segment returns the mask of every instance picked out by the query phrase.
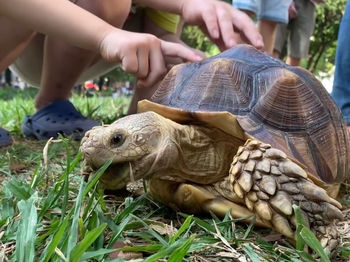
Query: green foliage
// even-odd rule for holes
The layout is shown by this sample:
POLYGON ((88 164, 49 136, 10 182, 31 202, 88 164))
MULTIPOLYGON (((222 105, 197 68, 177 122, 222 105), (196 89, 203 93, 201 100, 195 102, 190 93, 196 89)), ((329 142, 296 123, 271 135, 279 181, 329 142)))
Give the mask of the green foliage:
POLYGON ((308 261, 315 261, 311 256, 304 251, 305 244, 306 244, 320 257, 320 261, 323 262, 330 262, 330 260, 328 256, 324 251, 320 242, 307 226, 306 227, 305 221, 299 207, 295 205, 293 205, 293 207, 295 214, 297 226, 296 233, 296 248, 300 253, 303 258, 308 261))
POLYGON ((317 74, 320 72, 332 73, 331 71, 334 64, 335 54, 337 43, 338 33, 340 22, 344 12, 346 0, 327 0, 326 3, 317 5, 316 12, 316 24, 313 36, 312 36, 310 45, 308 61, 307 60, 306 68, 312 72, 317 74))
POLYGON ((181 38, 186 44, 194 48, 202 51, 208 56, 216 55, 220 52, 219 48, 211 42, 205 34, 201 31, 199 27, 191 25, 185 25, 183 29, 181 38))
MULTIPOLYGON (((20 128, 20 122, 11 129, 16 143, 10 147, 0 149, 0 247, 0 261, 111 261, 109 254, 116 251, 113 247, 116 242, 128 242, 132 245, 116 249, 125 252, 142 252, 144 258, 134 261, 192 261, 196 260, 206 261, 276 261, 287 262, 316 261, 303 250, 304 245, 308 245, 327 261, 321 250, 318 242, 300 221, 297 237, 302 238, 298 251, 282 237, 279 241, 268 241, 263 237, 268 237, 272 231, 258 229, 253 226, 254 222, 249 225, 242 224, 240 220, 248 218, 233 219, 228 211, 223 219, 212 215, 199 217, 176 212, 155 201, 147 193, 137 198, 104 195, 98 187, 98 179, 112 162, 109 161, 86 183, 81 176, 81 153, 79 153, 79 143, 68 138, 51 144, 45 156, 46 162, 42 161, 43 149, 46 141, 39 141, 23 138, 14 131, 20 128), (17 170, 14 165, 23 165, 23 169, 17 170)), ((115 101, 108 97, 97 95, 87 98, 74 95, 72 99, 75 105, 79 105, 79 109, 87 115, 93 111, 93 116, 100 112, 102 122, 109 122, 109 112, 104 108, 113 108, 115 101)), ((24 92, 5 101, 0 99, 0 112, 6 116, 18 111, 18 118, 22 119, 27 109, 32 114, 33 106, 33 98, 24 92)), ((349 247, 345 244, 342 248, 342 258, 349 257, 349 247)), ((4 119, 0 119, 0 125, 8 124, 9 118, 4 119)), ((123 261, 121 258, 113 261, 123 261)))
POLYGON ((119 67, 117 67, 103 76, 103 77, 107 77, 110 78, 111 81, 116 81, 123 82, 127 81, 131 82, 135 82, 135 78, 133 75, 126 73, 118 66, 119 67))

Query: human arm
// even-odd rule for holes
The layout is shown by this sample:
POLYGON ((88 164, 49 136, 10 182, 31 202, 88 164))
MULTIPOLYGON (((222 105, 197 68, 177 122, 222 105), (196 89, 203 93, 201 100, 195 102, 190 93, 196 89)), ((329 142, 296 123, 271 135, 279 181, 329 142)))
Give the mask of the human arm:
POLYGON ((258 32, 252 20, 245 14, 237 10, 230 5, 224 2, 216 0, 174 0, 170 1, 154 0, 133 0, 134 3, 149 7, 179 14, 184 18, 185 22, 197 25, 208 35, 208 37, 222 49, 227 49, 237 44, 235 40, 234 33, 237 32, 241 34, 241 38, 247 42, 258 48, 263 48, 263 43, 261 35, 258 32))
POLYGON ((144 80, 146 85, 150 85, 165 71, 160 68, 165 67, 163 56, 169 55, 178 56, 186 60, 195 61, 199 60, 194 52, 180 45, 165 42, 151 35, 128 32, 114 27, 92 14, 66 0, 57 0, 53 1, 41 0, 0 0, 0 15, 8 18, 36 31, 61 39, 73 45, 100 53, 103 58, 109 61, 121 62, 124 70, 144 80))
POLYGON ((60 39, 62 39, 76 46, 90 50, 98 50, 100 42, 107 33, 113 29, 113 27, 91 13, 66 0, 57 0, 53 1, 41 0, 0 0, 0 15, 8 18, 19 23, 26 27, 45 34, 54 36, 60 39))

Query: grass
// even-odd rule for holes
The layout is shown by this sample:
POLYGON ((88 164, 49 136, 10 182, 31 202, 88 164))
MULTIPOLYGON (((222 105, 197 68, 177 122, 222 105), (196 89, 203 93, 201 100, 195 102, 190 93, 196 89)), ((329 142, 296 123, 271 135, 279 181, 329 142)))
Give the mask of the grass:
MULTIPOLYGON (((22 92, 11 89, 0 90, 0 125, 11 131, 15 143, 10 147, 0 149, 0 180, 1 184, 0 199, 0 261, 122 261, 129 258, 135 261, 292 261, 318 261, 309 256, 304 250, 305 243, 319 252, 321 261, 329 261, 328 256, 319 250, 319 243, 302 223, 302 217, 299 221, 298 245, 297 249, 282 237, 269 230, 255 228, 253 224, 245 225, 227 215, 223 218, 218 218, 214 215, 203 216, 199 217, 174 211, 155 201, 147 194, 138 197, 125 193, 118 195, 106 195, 98 188, 98 178, 110 163, 106 163, 89 183, 84 182, 80 174, 81 155, 78 142, 64 138, 48 143, 24 138, 21 134, 20 129, 24 115, 34 113, 33 98, 37 90, 28 89, 22 92)), ((90 116, 108 124, 125 112, 128 102, 127 97, 119 100, 96 95, 89 97, 74 94, 71 100, 84 115, 90 116)), ((350 256, 349 244, 345 243, 337 257, 337 261, 346 261, 350 256)), ((342 199, 346 207, 350 206, 349 195, 343 192, 342 199)), ((348 224, 344 223, 342 230, 349 233, 348 224)), ((343 191, 349 190, 345 185, 343 191)), ((346 211, 348 218, 350 212, 346 211)))

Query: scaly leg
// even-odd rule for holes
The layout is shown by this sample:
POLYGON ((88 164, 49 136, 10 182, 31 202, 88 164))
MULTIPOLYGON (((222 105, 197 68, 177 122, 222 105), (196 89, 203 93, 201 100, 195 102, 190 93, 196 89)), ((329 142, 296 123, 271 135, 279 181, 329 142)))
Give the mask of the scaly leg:
POLYGON ((292 206, 296 205, 300 206, 307 225, 313 230, 317 237, 321 240, 321 244, 328 247, 332 251, 338 244, 337 232, 331 223, 336 219, 344 219, 340 210, 341 204, 334 199, 330 197, 324 189, 318 186, 310 179, 308 174, 300 165, 288 158, 285 153, 268 145, 255 140, 248 140, 244 146, 239 149, 232 163, 229 176, 215 185, 216 189, 228 199, 233 194, 239 197, 250 211, 256 214, 262 220, 270 223, 273 229, 291 239, 295 239, 295 229, 296 223, 294 211, 292 206))
MULTIPOLYGON (((193 214, 198 214, 212 212, 218 216, 223 217, 229 211, 231 212, 231 216, 235 218, 251 217, 243 222, 249 223, 255 214, 247 209, 246 207, 228 200, 219 195, 213 187, 195 184, 183 183, 157 179, 150 179, 148 182, 148 192, 156 199, 162 202, 175 210, 179 210, 193 214)), ((255 224, 262 227, 270 226, 270 223, 266 224, 261 219, 257 218, 255 224)))

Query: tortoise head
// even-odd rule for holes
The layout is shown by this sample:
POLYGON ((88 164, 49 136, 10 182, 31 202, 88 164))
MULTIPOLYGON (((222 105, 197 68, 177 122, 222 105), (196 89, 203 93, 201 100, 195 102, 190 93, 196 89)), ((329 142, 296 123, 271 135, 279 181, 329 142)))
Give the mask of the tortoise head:
POLYGON ((155 156, 161 146, 164 128, 163 120, 158 114, 151 112, 144 113, 127 116, 118 120, 110 125, 95 127, 91 130, 87 132, 81 143, 81 149, 84 159, 84 163, 93 171, 101 167, 107 160, 112 159, 112 164, 101 178, 100 181, 105 189, 119 189, 124 187, 130 180, 143 178, 146 174, 147 169, 143 168, 152 164, 152 156, 155 156))

